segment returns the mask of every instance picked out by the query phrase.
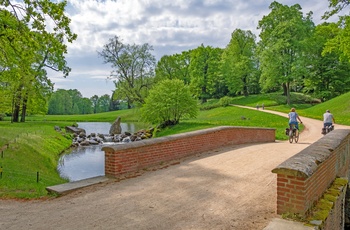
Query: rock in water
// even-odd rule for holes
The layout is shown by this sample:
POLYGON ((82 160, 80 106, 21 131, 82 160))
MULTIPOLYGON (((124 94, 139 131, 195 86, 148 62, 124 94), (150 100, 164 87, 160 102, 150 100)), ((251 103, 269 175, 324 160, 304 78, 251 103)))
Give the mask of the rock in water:
POLYGON ((121 119, 119 116, 112 125, 109 132, 110 135, 121 134, 121 124, 120 126, 121 119))

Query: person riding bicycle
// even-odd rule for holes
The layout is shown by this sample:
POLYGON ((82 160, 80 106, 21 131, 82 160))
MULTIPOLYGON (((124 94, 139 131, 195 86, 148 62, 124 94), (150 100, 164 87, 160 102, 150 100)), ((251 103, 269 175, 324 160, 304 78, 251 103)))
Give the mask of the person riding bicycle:
POLYGON ((336 122, 335 121, 334 117, 332 113, 330 113, 330 110, 326 110, 326 113, 323 114, 323 118, 324 128, 334 125, 332 124, 336 122))
POLYGON ((299 129, 298 124, 298 120, 299 120, 301 124, 302 122, 300 118, 297 113, 296 114, 295 108, 292 108, 290 111, 289 115, 288 113, 289 121, 289 126, 291 130, 293 124, 295 125, 296 129, 300 130, 299 129))

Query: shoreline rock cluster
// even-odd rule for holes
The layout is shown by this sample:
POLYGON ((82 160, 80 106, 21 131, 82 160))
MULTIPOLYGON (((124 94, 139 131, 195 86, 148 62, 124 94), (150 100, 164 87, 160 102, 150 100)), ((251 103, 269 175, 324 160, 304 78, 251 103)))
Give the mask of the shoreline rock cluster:
POLYGON ((127 132, 127 131, 120 134, 106 134, 92 133, 88 135, 87 135, 85 130, 77 127, 72 126, 69 126, 65 127, 66 132, 71 133, 73 133, 73 136, 72 147, 84 146, 97 145, 105 143, 127 143, 136 141, 140 141, 145 139, 152 138, 153 129, 146 130, 144 129, 138 131, 134 133, 127 132))

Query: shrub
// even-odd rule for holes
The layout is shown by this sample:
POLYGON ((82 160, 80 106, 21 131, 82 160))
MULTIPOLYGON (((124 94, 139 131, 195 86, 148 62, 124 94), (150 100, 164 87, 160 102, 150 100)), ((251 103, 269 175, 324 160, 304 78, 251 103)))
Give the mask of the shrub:
POLYGON ((195 118, 198 113, 198 107, 197 100, 193 98, 188 87, 181 80, 175 79, 173 80, 164 80, 159 83, 149 92, 149 96, 145 99, 145 103, 141 109, 141 115, 143 120, 150 123, 155 124, 178 124, 181 118, 195 118))

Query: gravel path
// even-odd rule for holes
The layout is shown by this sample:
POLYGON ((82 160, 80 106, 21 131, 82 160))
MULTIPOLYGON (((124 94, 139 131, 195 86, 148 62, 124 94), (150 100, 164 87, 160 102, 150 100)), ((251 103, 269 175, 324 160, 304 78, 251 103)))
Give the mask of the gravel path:
MULTIPOLYGON (((263 229, 276 216, 276 175, 270 171, 287 159, 323 136, 319 133, 323 122, 302 117, 305 128, 297 144, 284 141, 255 145, 245 145, 223 148, 183 160, 180 164, 156 171, 147 172, 138 177, 117 182, 113 180, 76 191, 58 198, 46 200, 25 201, 0 200, 0 229, 14 230, 23 229, 46 229, 108 229, 175 230, 198 230, 233 229, 238 230, 263 229)), ((346 126, 335 125, 335 129, 350 128, 346 126)), ((285 114, 271 112, 284 116, 285 114)))

